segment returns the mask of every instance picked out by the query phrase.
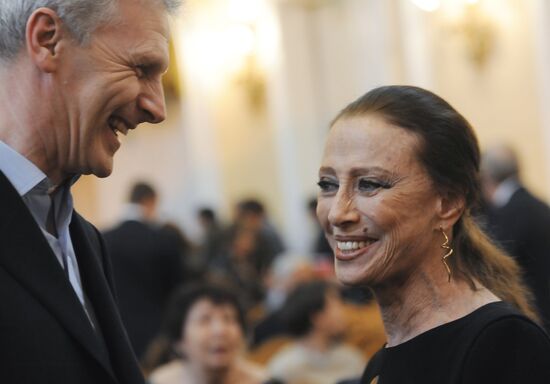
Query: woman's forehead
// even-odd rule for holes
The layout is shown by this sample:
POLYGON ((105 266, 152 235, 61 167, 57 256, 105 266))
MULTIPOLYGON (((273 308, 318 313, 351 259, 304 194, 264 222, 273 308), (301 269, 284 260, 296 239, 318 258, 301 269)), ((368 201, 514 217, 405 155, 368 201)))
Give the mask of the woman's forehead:
POLYGON ((323 159, 323 166, 329 166, 332 162, 356 167, 381 168, 390 168, 408 166, 419 165, 417 153, 419 146, 419 137, 403 128, 390 124, 384 119, 376 115, 361 116, 341 119, 335 122, 329 133, 323 159))

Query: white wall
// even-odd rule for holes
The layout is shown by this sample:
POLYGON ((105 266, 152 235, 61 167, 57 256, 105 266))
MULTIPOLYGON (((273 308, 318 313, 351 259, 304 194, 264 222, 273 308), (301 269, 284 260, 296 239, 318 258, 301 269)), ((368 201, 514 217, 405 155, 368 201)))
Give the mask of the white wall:
POLYGON ((305 207, 305 200, 316 192, 316 174, 328 125, 333 116, 348 103, 374 86, 391 83, 407 83, 427 87, 447 99, 474 124, 483 147, 496 139, 512 142, 520 152, 526 183, 540 196, 550 198, 549 158, 545 155, 550 147, 550 113, 546 107, 550 93, 550 47, 548 43, 548 6, 544 0, 487 0, 494 28, 494 46, 486 65, 480 69, 470 61, 458 27, 460 16, 451 7, 432 13, 423 12, 406 0, 327 0, 309 1, 310 7, 297 0, 258 0, 256 54, 266 90, 264 107, 259 108, 250 103, 249 89, 235 78, 236 64, 223 57, 224 47, 216 31, 226 24, 222 0, 189 1, 186 12, 176 25, 175 34, 184 92, 181 102, 170 107, 170 120, 157 127, 144 126, 129 135, 116 157, 114 174, 106 180, 84 179, 75 190, 77 206, 98 225, 105 226, 116 221, 131 182, 139 177, 150 180, 158 186, 164 200, 163 211, 189 231, 194 229, 194 211, 198 205, 207 204, 217 207, 225 218, 230 218, 234 202, 242 197, 256 196, 264 200, 276 224, 283 232, 291 248, 302 251, 309 245, 311 226, 305 207))

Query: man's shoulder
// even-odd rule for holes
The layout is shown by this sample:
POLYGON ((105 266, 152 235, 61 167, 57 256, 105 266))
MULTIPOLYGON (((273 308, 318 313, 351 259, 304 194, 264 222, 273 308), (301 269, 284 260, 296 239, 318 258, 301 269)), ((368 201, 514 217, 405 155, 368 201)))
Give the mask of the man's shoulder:
POLYGON ((88 236, 92 236, 92 237, 100 235, 99 234, 99 232, 97 228, 91 222, 86 219, 75 210, 73 212, 73 219, 72 217, 73 222, 77 222, 82 228, 86 233, 88 236))
POLYGON ((530 191, 524 187, 521 187, 513 194, 510 200, 509 204, 513 206, 517 206, 520 208, 530 208, 534 210, 541 210, 545 213, 550 214, 550 208, 547 203, 542 200, 530 191))
POLYGON ((104 249, 102 236, 96 226, 86 219, 75 210, 74 209, 71 224, 74 228, 75 226, 80 227, 83 234, 93 247, 98 251, 104 256, 102 250, 104 249))

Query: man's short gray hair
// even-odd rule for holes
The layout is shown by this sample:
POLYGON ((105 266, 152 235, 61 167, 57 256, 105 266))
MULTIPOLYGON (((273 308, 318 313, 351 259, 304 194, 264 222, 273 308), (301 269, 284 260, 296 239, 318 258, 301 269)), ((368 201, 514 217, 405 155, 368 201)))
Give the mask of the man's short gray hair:
MULTIPOLYGON (((25 39, 26 24, 31 14, 40 7, 45 7, 54 10, 63 21, 65 26, 76 40, 80 43, 85 43, 96 28, 112 20, 115 14, 119 0, 0 0, 0 59, 7 60, 14 57, 24 45, 25 39)), ((155 1, 163 5, 168 13, 174 14, 180 5, 182 0, 136 0, 140 1, 155 1)))

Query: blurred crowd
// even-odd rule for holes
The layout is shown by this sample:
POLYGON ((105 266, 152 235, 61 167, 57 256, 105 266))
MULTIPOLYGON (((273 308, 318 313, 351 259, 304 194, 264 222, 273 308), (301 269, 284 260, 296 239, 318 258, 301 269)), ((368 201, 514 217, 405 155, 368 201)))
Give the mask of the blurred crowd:
POLYGON ((380 313, 368 291, 345 288, 337 284, 334 274, 331 250, 315 218, 315 198, 303 205, 309 211, 317 231, 308 254, 296 254, 286 251, 284 243, 262 203, 256 199, 246 199, 236 204, 233 221, 224 225, 211 207, 198 208, 196 217, 202 233, 200 242, 192 243, 181 229, 173 224, 160 221, 158 213, 159 197, 153 186, 139 181, 131 189, 123 217, 116 226, 104 231, 106 245, 112 259, 119 305, 122 318, 137 356, 151 384, 164 384, 185 382, 202 383, 335 383, 360 377, 367 360, 385 341, 380 313), (232 380, 218 375, 237 375, 232 380))
MULTIPOLYGON (((316 226, 316 233, 307 255, 288 252, 263 203, 256 198, 237 202, 231 223, 221 223, 215 210, 209 207, 198 208, 196 218, 202 235, 200 242, 192 243, 179 227, 159 220, 157 209, 159 197, 153 186, 140 181, 133 186, 120 224, 104 232, 106 244, 112 259, 120 311, 136 354, 151 384, 191 383, 262 383, 313 384, 357 383, 368 359, 386 342, 380 312, 369 291, 342 287, 335 279, 332 252, 316 219, 316 198, 304 204, 316 226)), ((547 237, 543 233, 550 223, 550 208, 527 191, 520 183, 518 161, 513 151, 506 146, 496 145, 485 153, 481 172, 485 197, 476 217, 492 237, 516 259, 522 268, 525 283, 530 287, 544 324, 548 326, 550 300, 545 289, 548 279, 547 237)))

